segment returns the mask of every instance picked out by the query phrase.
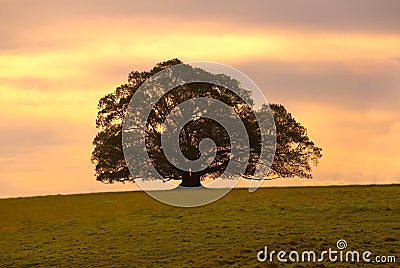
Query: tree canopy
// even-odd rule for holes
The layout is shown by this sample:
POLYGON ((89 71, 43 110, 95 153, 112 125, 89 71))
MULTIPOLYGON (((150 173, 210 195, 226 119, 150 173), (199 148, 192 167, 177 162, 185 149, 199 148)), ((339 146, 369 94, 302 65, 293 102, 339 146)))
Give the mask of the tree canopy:
MULTIPOLYGON (((275 157, 265 179, 298 177, 303 178, 311 178, 311 164, 317 165, 322 149, 316 146, 308 137, 306 128, 296 121, 283 105, 270 103, 269 107, 263 106, 258 112, 252 109, 253 102, 250 91, 242 88, 238 81, 227 76, 207 73, 200 70, 198 75, 209 76, 215 76, 239 91, 239 95, 224 87, 206 83, 197 83, 185 84, 175 88, 162 96, 152 108, 146 124, 146 150, 152 165, 165 180, 181 180, 181 186, 190 187, 201 186, 201 180, 206 177, 218 178, 224 171, 230 161, 248 161, 243 177, 247 179, 251 179, 257 166, 261 164, 259 160, 262 145, 259 125, 255 117, 267 120, 268 111, 272 113, 276 129, 276 138, 275 157), (232 156, 232 148, 231 139, 224 127, 216 121, 201 116, 194 118, 181 129, 179 135, 179 149, 187 159, 196 160, 201 156, 199 148, 202 140, 207 139, 214 141, 217 149, 215 157, 209 166, 203 170, 189 173, 178 168, 166 158, 161 142, 164 122, 173 109, 179 104, 200 97, 220 100, 232 108, 242 121, 247 131, 250 149, 249 156, 239 155, 232 156)), ((95 165, 96 180, 106 183, 133 181, 138 178, 145 178, 147 174, 131 174, 125 161, 122 142, 123 121, 128 109, 128 105, 132 97, 142 84, 155 74, 166 68, 182 63, 177 58, 156 65, 152 70, 143 72, 134 71, 129 74, 127 83, 117 87, 115 91, 101 98, 98 105, 98 112, 96 124, 99 131, 93 141, 94 149, 92 153, 92 161, 95 165)), ((230 117, 222 113, 226 117, 230 117)))

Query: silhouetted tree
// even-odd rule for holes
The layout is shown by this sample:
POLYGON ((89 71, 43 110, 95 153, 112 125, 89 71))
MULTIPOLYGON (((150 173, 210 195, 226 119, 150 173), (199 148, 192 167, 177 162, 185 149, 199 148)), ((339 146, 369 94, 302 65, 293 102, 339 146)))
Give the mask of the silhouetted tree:
MULTIPOLYGON (((217 178, 222 174, 230 161, 248 161, 243 178, 251 178, 259 162, 261 147, 261 138, 260 129, 252 109, 253 102, 250 92, 242 88, 238 81, 225 75, 218 75, 199 70, 197 74, 205 77, 210 76, 223 80, 226 85, 237 90, 238 94, 226 88, 207 83, 197 83, 185 84, 173 89, 163 96, 153 107, 147 121, 146 130, 146 149, 151 163, 163 178, 167 180, 182 180, 181 186, 188 187, 201 186, 201 179, 206 177, 217 178), (162 125, 169 113, 181 103, 198 97, 207 97, 217 99, 232 107, 243 123, 247 131, 250 147, 250 156, 236 155, 231 160, 231 147, 229 135, 223 127, 217 122, 208 118, 202 117, 195 118, 183 127, 179 136, 179 149, 185 157, 193 161, 200 157, 199 142, 205 138, 210 138, 215 142, 217 149, 216 156, 212 163, 203 171, 189 173, 177 168, 168 161, 163 151, 161 143, 162 125)), ((130 72, 128 79, 128 83, 116 88, 114 92, 100 99, 98 106, 98 113, 96 124, 99 131, 93 141, 94 149, 92 155, 92 161, 95 165, 96 175, 97 180, 107 183, 132 181, 136 178, 144 178, 146 174, 139 174, 131 175, 125 161, 122 146, 122 126, 129 102, 140 86, 153 75, 164 69, 183 62, 176 59, 156 64, 153 69, 148 72, 130 72)), ((308 137, 306 129, 297 122, 286 110, 284 106, 276 104, 270 105, 276 127, 276 154, 269 173, 264 175, 270 179, 282 177, 283 178, 292 177, 311 178, 311 164, 318 164, 318 159, 322 156, 321 151, 308 137)), ((267 120, 268 107, 263 106, 261 110, 256 112, 257 118, 267 120)))

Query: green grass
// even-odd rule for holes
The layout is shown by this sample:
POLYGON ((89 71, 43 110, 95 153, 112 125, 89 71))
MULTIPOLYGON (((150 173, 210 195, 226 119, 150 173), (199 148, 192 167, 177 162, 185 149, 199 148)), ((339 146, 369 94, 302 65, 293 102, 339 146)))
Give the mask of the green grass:
MULTIPOLYGON (((273 267, 277 267, 277 263, 257 262, 257 252, 267 245, 270 250, 300 251, 307 250, 321 251, 336 247, 336 240, 347 239, 349 250, 369 250, 376 254, 397 256, 397 262, 393 264, 367 265, 367 267, 400 267, 400 186, 349 186, 345 187, 282 188, 265 188, 249 194, 246 189, 233 190, 225 197, 209 205, 195 208, 175 208, 154 200, 142 192, 110 193, 7 199, 0 200, 0 267, 273 267)), ((353 264, 352 263, 287 263, 285 267, 365 267, 365 263, 353 264)))

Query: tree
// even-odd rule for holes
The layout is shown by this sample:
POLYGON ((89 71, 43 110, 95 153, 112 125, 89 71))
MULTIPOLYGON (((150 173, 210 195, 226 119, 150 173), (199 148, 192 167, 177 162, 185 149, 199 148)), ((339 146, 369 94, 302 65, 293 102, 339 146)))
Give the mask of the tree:
MULTIPOLYGON (((152 109, 146 124, 146 150, 152 165, 165 180, 181 180, 181 186, 188 187, 201 186, 201 180, 206 177, 217 178, 223 173, 230 161, 248 161, 243 177, 250 180, 259 162, 261 149, 260 134, 260 129, 255 116, 266 119, 269 109, 265 106, 254 114, 251 106, 253 102, 250 92, 240 86, 239 82, 225 75, 212 74, 199 69, 196 73, 204 77, 211 76, 216 77, 240 92, 239 96, 226 88, 207 83, 197 83, 185 84, 175 88, 163 96, 152 109), (179 103, 201 97, 217 98, 233 108, 242 121, 247 131, 250 148, 249 156, 239 155, 231 156, 231 149, 230 137, 226 131, 218 122, 201 116, 194 118, 184 126, 179 135, 179 149, 187 159, 195 160, 200 157, 199 145, 203 139, 208 138, 214 141, 217 149, 215 157, 211 164, 204 170, 196 172, 189 172, 181 170, 169 162, 163 151, 161 142, 162 126, 168 115, 179 103)), ((99 131, 93 141, 94 149, 92 155, 92 161, 95 165, 96 176, 97 180, 106 183, 133 181, 136 178, 145 178, 147 174, 130 174, 125 161, 122 146, 122 125, 131 98, 142 84, 156 73, 171 66, 182 63, 177 58, 156 65, 150 72, 130 72, 127 83, 117 87, 115 91, 100 99, 98 106, 98 113, 96 124, 99 131)), ((269 174, 265 174, 267 179, 292 177, 311 178, 311 164, 317 164, 319 159, 322 155, 321 150, 308 138, 306 129, 291 116, 282 105, 271 104, 270 107, 276 127, 276 153, 269 174)))

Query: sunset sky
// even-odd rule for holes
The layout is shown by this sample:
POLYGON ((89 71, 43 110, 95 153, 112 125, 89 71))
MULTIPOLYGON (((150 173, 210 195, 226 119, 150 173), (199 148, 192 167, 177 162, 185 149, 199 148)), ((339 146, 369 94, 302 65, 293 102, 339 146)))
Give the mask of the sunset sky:
POLYGON ((0 154, 0 198, 7 197, 137 189, 136 185, 104 185, 95 181, 94 168, 90 161, 93 139, 96 133, 95 123, 98 99, 126 82, 128 73, 133 70, 143 71, 152 68, 156 63, 174 58, 184 61, 214 61, 229 65, 245 73, 261 88, 268 101, 284 104, 294 117, 306 127, 312 140, 323 149, 323 158, 313 172, 314 180, 294 179, 264 182, 264 185, 316 185, 400 183, 400 1, 375 0, 329 1, 302 0, 296 1, 184 1, 86 0, 82 1, 52 0, 0 0, 0 103, 1 109, 0 154))

